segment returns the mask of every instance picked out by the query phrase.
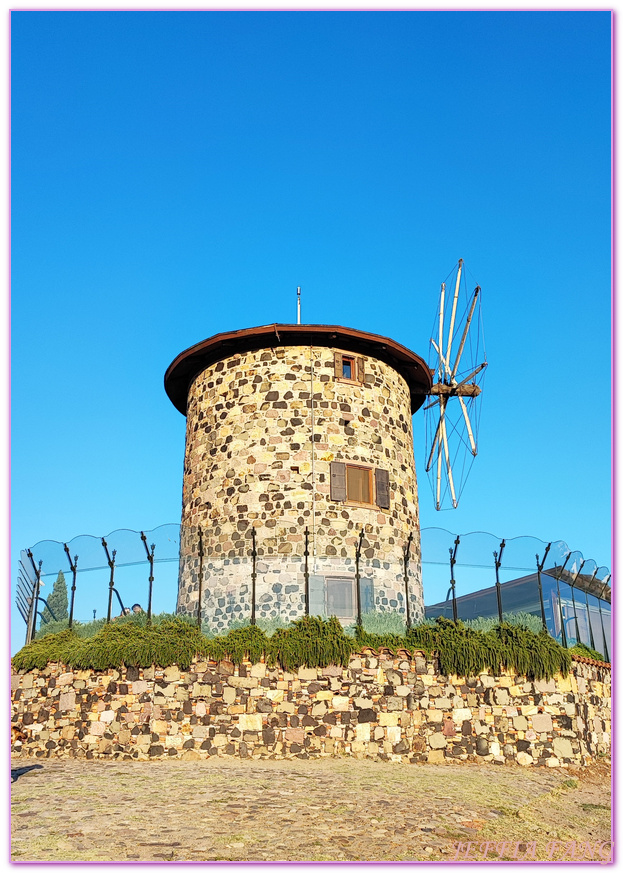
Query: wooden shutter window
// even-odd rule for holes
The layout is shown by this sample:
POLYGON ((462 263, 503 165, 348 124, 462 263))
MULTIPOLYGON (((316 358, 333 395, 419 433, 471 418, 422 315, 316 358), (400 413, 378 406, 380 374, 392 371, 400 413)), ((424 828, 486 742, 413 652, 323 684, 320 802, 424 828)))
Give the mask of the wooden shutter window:
POLYGON ((343 372, 342 354, 336 351, 334 354, 335 378, 342 378, 343 372))
POLYGON ((376 503, 379 508, 389 509, 390 505, 389 484, 389 474, 387 470, 380 469, 376 469, 375 473, 376 487, 376 503))
POLYGON ((370 469, 355 466, 347 465, 347 493, 348 499, 359 503, 372 504, 370 469))
POLYGON ((346 466, 344 463, 335 461, 330 463, 330 499, 335 502, 342 502, 346 500, 346 466))
POLYGON ((365 376, 364 359, 358 356, 357 361, 357 378, 360 383, 364 383, 365 376))

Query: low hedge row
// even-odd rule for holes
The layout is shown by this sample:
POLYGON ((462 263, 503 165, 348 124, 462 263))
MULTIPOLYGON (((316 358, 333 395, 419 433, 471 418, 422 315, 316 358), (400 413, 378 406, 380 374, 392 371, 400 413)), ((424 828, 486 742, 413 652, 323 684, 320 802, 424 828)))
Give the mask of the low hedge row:
POLYGON ((366 645, 376 650, 386 646, 393 654, 399 650, 420 651, 438 658, 440 672, 445 675, 472 676, 484 671, 498 673, 501 668, 511 669, 532 679, 549 678, 558 673, 567 674, 571 664, 571 654, 544 631, 536 633, 524 627, 502 623, 484 633, 440 617, 435 623, 413 626, 404 636, 371 634, 357 627, 354 638, 347 636, 337 618, 324 619, 312 616, 299 619, 286 629, 279 629, 269 637, 256 625, 232 630, 224 637, 208 638, 195 626, 180 618, 173 618, 148 626, 131 618, 107 624, 91 638, 81 638, 69 630, 47 635, 22 648, 12 659, 13 667, 20 671, 43 668, 50 662, 61 663, 73 668, 103 670, 123 666, 177 665, 187 670, 194 658, 229 659, 238 664, 246 657, 254 664, 263 659, 271 666, 280 665, 284 670, 293 671, 302 666, 317 667, 348 664, 350 656, 366 645))

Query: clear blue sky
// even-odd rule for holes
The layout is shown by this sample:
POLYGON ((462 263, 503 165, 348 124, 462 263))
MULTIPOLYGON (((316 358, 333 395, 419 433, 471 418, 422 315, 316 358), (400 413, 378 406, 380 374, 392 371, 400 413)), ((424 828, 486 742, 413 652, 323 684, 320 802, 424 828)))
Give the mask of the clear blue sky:
MULTIPOLYGON (((165 368, 180 351, 216 332, 295 319, 295 288, 303 287, 303 321, 341 324, 393 337, 425 357, 440 284, 460 256, 481 288, 488 368, 480 434, 480 450, 458 510, 436 513, 424 474, 423 416, 413 418, 423 526, 562 540, 603 565, 610 561, 610 12, 159 12, 16 12, 12 17, 12 557, 40 540, 106 534, 117 528, 148 529, 180 519, 185 421, 162 390, 165 368)), ((13 619, 21 643, 24 623, 13 619)))

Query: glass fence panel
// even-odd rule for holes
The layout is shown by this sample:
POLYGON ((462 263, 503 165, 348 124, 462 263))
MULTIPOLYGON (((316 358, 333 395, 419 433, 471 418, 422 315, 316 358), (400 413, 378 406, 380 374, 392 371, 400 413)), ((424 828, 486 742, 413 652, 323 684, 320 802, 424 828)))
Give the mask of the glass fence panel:
POLYGON ((592 595, 588 594, 587 597, 590 620, 590 626, 592 630, 594 644, 590 646, 605 657, 605 645, 604 637, 599 609, 598 599, 592 595))

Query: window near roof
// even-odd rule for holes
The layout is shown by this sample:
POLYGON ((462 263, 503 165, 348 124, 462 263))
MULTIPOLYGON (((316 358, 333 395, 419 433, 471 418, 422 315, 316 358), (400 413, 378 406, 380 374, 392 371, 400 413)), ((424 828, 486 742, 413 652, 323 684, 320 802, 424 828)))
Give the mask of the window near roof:
POLYGON ((362 357, 335 352, 334 356, 335 378, 339 380, 352 381, 361 384, 364 382, 365 374, 364 360, 362 357))

